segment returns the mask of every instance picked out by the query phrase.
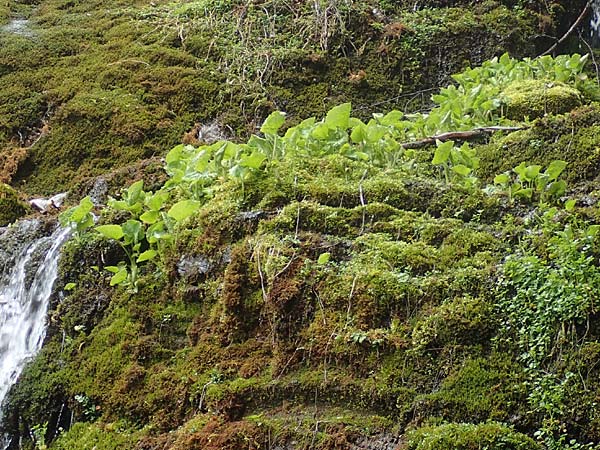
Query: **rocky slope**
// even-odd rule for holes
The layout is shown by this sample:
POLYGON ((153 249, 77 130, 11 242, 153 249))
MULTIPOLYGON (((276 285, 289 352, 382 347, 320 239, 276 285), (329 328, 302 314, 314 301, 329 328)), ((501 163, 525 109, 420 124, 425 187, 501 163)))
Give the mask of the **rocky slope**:
MULTIPOLYGON (((379 154, 368 149, 369 131, 353 119, 342 126, 333 114, 295 141, 296 153, 271 156, 240 179, 229 169, 202 188, 202 206, 179 222, 172 240, 155 259, 141 266, 135 289, 118 282, 104 268, 127 258, 121 246, 88 231, 65 247, 44 349, 29 365, 7 401, 5 431, 20 437, 23 448, 84 449, 496 449, 579 448, 598 440, 600 419, 597 412, 599 350, 595 300, 600 284, 597 243, 598 107, 594 82, 578 78, 556 78, 513 83, 494 94, 499 103, 481 118, 524 129, 481 136, 460 163, 441 161, 436 145, 379 154), (522 176, 537 180, 557 159, 568 163, 560 177, 569 189, 556 195, 536 181, 515 189, 495 177, 524 163, 541 165, 522 176), (537 103, 522 95, 538 89, 537 103), (345 136, 348 148, 331 138, 345 136)), ((35 5, 10 3, 11 12, 27 19, 28 34, 3 31, 0 37, 0 133, 5 181, 28 193, 50 193, 70 187, 73 197, 85 196, 93 186, 116 197, 122 187, 143 178, 147 193, 178 177, 171 164, 169 179, 159 158, 182 139, 197 146, 214 134, 244 141, 274 109, 287 111, 284 130, 311 116, 323 117, 332 106, 350 100, 357 120, 394 109, 411 112, 432 107, 431 94, 450 81, 449 75, 508 51, 516 57, 537 55, 566 30, 585 2, 240 2, 218 1, 128 3, 43 1, 35 5)), ((419 140, 397 114, 372 126, 387 145, 419 140)), ((103 224, 124 222, 131 211, 115 210, 103 216, 103 224)), ((474 117, 479 107, 458 110, 457 118, 474 117)), ((575 35, 564 51, 584 44, 575 35)), ((292 146, 281 131, 274 141, 292 146)), ((176 190, 171 203, 187 195, 176 190)), ((264 126, 261 139, 271 136, 264 126)))

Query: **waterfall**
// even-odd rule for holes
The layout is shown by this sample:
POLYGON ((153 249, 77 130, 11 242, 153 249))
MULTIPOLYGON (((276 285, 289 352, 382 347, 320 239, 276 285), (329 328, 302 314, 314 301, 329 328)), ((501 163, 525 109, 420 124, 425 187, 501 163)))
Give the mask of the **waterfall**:
POLYGON ((591 0, 592 13, 592 17, 590 21, 590 26, 592 37, 596 38, 600 38, 600 0, 591 0))
MULTIPOLYGON (((12 249, 16 254, 11 257, 2 258, 5 274, 0 280, 0 407, 12 385, 16 382, 25 364, 40 348, 45 337, 46 327, 46 315, 53 284, 56 279, 61 246, 69 238, 70 230, 58 227, 51 235, 26 239, 27 233, 23 236, 13 237, 12 249)), ((39 222, 31 221, 20 226, 27 228, 41 228, 39 222)), ((2 418, 0 409, 0 422, 2 418)))

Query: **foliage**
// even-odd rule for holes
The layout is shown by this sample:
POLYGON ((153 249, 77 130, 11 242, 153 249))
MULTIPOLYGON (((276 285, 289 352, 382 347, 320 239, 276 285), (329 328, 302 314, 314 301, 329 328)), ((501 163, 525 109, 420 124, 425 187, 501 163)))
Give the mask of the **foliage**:
POLYGON ((515 339, 521 360, 529 377, 529 402, 534 412, 542 416, 542 424, 536 436, 549 448, 580 448, 576 442, 569 444, 564 434, 560 420, 565 413, 566 389, 575 380, 575 374, 568 371, 561 373, 555 369, 555 360, 578 340, 578 327, 589 327, 589 318, 596 310, 596 294, 600 289, 600 267, 596 264, 595 241, 599 228, 595 225, 568 223, 563 226, 555 222, 557 208, 551 208, 542 215, 542 232, 547 236, 547 244, 538 252, 527 250, 507 257, 503 267, 503 278, 500 283, 497 306, 503 325, 500 341, 515 339))
POLYGON ((431 164, 441 166, 446 183, 450 183, 450 181, 457 181, 461 184, 468 186, 474 186, 477 182, 475 172, 479 165, 479 159, 476 155, 476 150, 470 148, 469 144, 465 142, 461 147, 455 147, 454 141, 450 141, 442 142, 438 140, 436 143, 437 147, 431 164))
POLYGON ((541 164, 527 165, 523 162, 509 171, 503 173, 495 176, 494 183, 497 187, 488 187, 488 192, 501 192, 507 195, 510 203, 516 198, 531 202, 535 200, 541 204, 548 203, 555 201, 565 194, 567 186, 565 180, 558 180, 567 165, 566 161, 556 160, 550 163, 543 173, 541 164))
POLYGON ((89 228, 94 225, 94 216, 92 212, 94 207, 91 197, 87 196, 82 199, 78 205, 68 209, 59 215, 59 221, 63 227, 71 226, 74 231, 74 234, 76 238, 80 239, 85 231, 89 228))

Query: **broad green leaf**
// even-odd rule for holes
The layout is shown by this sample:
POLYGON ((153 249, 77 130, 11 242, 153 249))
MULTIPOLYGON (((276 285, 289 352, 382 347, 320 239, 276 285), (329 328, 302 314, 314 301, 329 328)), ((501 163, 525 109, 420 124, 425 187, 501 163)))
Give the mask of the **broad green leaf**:
POLYGON ((145 199, 145 203, 150 209, 155 211, 160 210, 169 199, 169 193, 164 191, 160 190, 151 195, 148 195, 145 199))
POLYGON ((158 252, 157 251, 153 249, 149 249, 142 253, 141 253, 137 259, 137 262, 144 262, 152 259, 157 256, 158 252))
POLYGON ((169 210, 167 214, 178 222, 194 214, 200 206, 200 202, 193 200, 182 200, 173 205, 169 210))
POLYGON ((360 124, 353 129, 350 136, 352 142, 357 144, 365 140, 365 126, 364 124, 360 124))
POLYGON ((504 185, 510 182, 510 175, 506 173, 502 173, 495 176, 493 181, 494 181, 495 184, 499 184, 504 185))
POLYGON ((275 135, 279 130, 285 121, 285 113, 279 111, 275 111, 269 115, 259 130, 266 135, 275 135))
POLYGON ((557 179, 567 166, 567 162, 560 160, 553 160, 549 165, 545 172, 551 182, 557 179))
POLYGON ((567 185, 565 181, 564 180, 560 180, 552 183, 548 186, 547 193, 552 197, 559 197, 563 195, 566 191, 567 185))
POLYGON ((112 208, 119 211, 127 211, 129 210, 129 206, 127 202, 122 200, 116 200, 111 198, 108 202, 108 205, 112 208))
POLYGON ((63 289, 66 291, 70 291, 74 289, 76 287, 76 283, 70 282, 65 285, 63 289))
POLYGON ((241 166, 250 168, 255 169, 259 169, 267 157, 262 153, 258 151, 254 151, 249 155, 245 155, 247 156, 242 157, 239 163, 241 166))
POLYGON ((87 196, 81 200, 78 206, 77 206, 72 210, 72 214, 70 220, 74 222, 78 222, 85 218, 86 215, 92 210, 94 205, 89 196, 87 196))
POLYGON ((380 124, 386 126, 394 126, 398 125, 401 120, 403 119, 404 115, 405 114, 400 111, 396 110, 393 110, 388 113, 380 119, 378 119, 380 124))
POLYGON ((136 244, 140 242, 143 238, 144 234, 142 224, 140 221, 131 219, 127 221, 121 226, 123 231, 124 237, 124 242, 127 244, 136 244))
POLYGON ((535 180, 538 176, 540 172, 542 167, 539 165, 531 165, 526 167, 524 172, 525 180, 530 181, 531 181, 535 180))
POLYGON ((329 137, 330 127, 326 124, 321 123, 316 126, 312 131, 311 136, 319 140, 325 140, 329 137))
POLYGON ((124 236, 124 231, 120 225, 108 224, 110 225, 101 225, 96 227, 97 231, 104 236, 110 239, 119 240, 124 236))
POLYGON ((110 286, 114 286, 118 284, 120 284, 126 281, 127 280, 127 276, 128 274, 126 269, 122 267, 119 271, 112 276, 110 282, 110 286))
POLYGON ((533 194, 533 189, 529 188, 524 188, 526 189, 521 189, 517 190, 514 194, 515 196, 525 198, 530 200, 532 198, 533 194))
POLYGON ((452 171, 464 177, 468 176, 471 172, 470 168, 464 165, 460 164, 457 165, 453 166, 452 167, 452 171))
POLYGON ((319 255, 317 262, 319 265, 323 265, 327 264, 330 260, 331 254, 328 252, 324 252, 319 255))
POLYGON ((139 218, 142 222, 148 224, 152 224, 156 222, 160 217, 160 212, 156 210, 151 210, 144 212, 139 218))
POLYGON ((328 112, 324 122, 330 127, 345 129, 349 128, 349 122, 351 111, 351 103, 344 103, 333 108, 328 112))
POLYGON ((181 145, 178 145, 168 152, 165 158, 167 164, 170 164, 178 161, 182 159, 182 156, 184 151, 185 145, 183 144, 179 144, 181 145))
POLYGON ((448 161, 451 151, 454 146, 454 141, 447 141, 442 143, 441 141, 436 141, 437 147, 433 157, 432 164, 437 165, 442 164, 448 161))
POLYGON ((143 180, 139 180, 131 185, 129 187, 126 192, 127 192, 127 201, 130 203, 134 203, 138 201, 143 191, 143 180))
POLYGON ((121 267, 115 266, 105 266, 104 269, 112 273, 116 273, 120 271, 118 270, 121 270, 121 267))
POLYGON ((564 206, 567 211, 573 211, 576 205, 577 201, 575 199, 571 199, 566 201, 564 206))

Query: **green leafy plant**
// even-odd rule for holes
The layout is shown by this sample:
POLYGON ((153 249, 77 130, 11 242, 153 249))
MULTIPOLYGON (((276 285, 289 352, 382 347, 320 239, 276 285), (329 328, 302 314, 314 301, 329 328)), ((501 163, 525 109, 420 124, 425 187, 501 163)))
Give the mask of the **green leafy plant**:
POLYGON ((492 188, 488 191, 505 193, 512 204, 513 199, 519 199, 530 202, 535 201, 542 203, 549 203, 557 200, 566 193, 567 186, 565 181, 558 179, 567 166, 567 162, 560 160, 555 160, 550 163, 546 170, 542 172, 542 166, 538 165, 528 165, 521 163, 512 170, 498 175, 493 179, 497 189, 492 188))
POLYGON ((79 240, 85 231, 94 225, 94 217, 92 212, 94 207, 93 203, 89 197, 84 197, 77 206, 75 206, 63 212, 59 216, 59 222, 64 227, 71 227, 74 231, 74 235, 79 240))
POLYGON ((438 140, 436 143, 437 147, 431 164, 441 167, 446 183, 455 182, 457 181, 469 186, 475 185, 477 181, 475 174, 475 170, 479 167, 479 159, 476 155, 476 151, 470 147, 468 143, 464 143, 461 147, 455 147, 454 141, 450 141, 442 142, 438 140))

